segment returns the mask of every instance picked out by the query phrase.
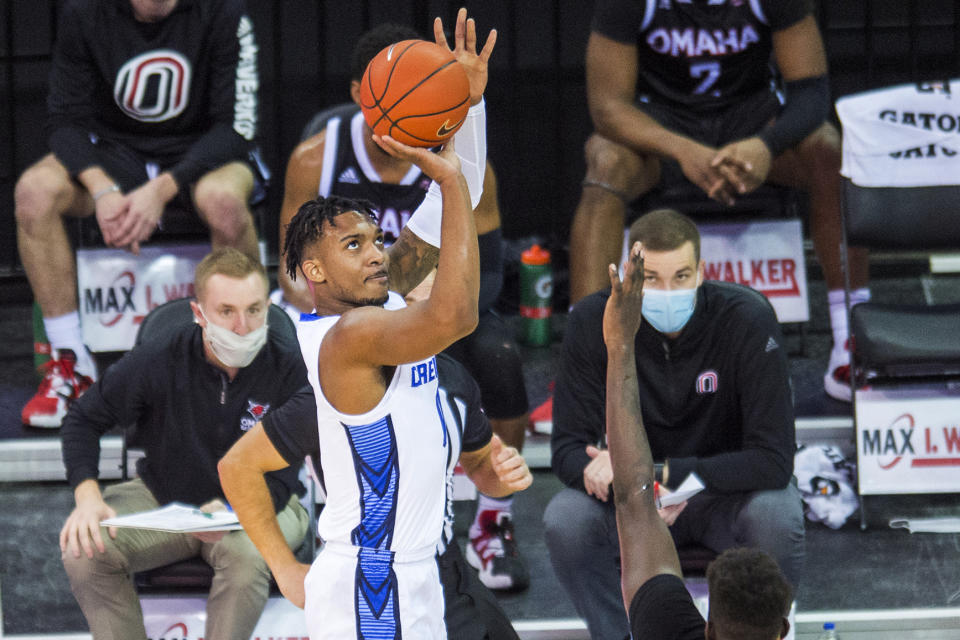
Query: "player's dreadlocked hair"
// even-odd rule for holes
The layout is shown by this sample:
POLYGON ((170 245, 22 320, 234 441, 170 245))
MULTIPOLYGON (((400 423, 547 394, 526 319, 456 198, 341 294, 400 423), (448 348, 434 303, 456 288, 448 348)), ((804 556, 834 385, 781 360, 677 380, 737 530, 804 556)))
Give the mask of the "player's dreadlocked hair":
POLYGON ((303 204, 287 226, 284 247, 286 272, 295 281, 303 258, 303 249, 323 236, 325 224, 333 224, 334 218, 343 213, 354 211, 368 215, 375 225, 379 223, 372 204, 365 200, 357 200, 334 196, 323 197, 320 196, 303 204))
POLYGON ((708 567, 707 574, 710 602, 710 619, 724 637, 736 637, 744 640, 767 639, 777 636, 781 629, 782 621, 789 613, 794 591, 770 555, 756 549, 740 548, 729 549, 716 558, 708 567))

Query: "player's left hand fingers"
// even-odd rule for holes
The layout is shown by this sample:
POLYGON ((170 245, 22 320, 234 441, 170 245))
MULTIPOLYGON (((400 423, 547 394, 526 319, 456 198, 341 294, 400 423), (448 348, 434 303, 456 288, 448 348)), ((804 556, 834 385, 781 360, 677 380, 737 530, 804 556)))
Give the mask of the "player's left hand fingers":
POLYGON ((514 491, 521 491, 531 486, 533 479, 532 475, 526 468, 522 475, 508 483, 508 486, 514 491))
POLYGON ((441 17, 436 17, 433 24, 433 28, 435 40, 435 43, 440 46, 449 51, 450 48, 443 30, 443 23, 441 17))
POLYGON ((455 41, 454 52, 456 56, 465 49, 465 45, 467 28, 467 13, 466 8, 462 7, 458 10, 455 27, 455 41))
POLYGON ((497 35, 498 33, 496 29, 491 29, 488 34, 486 41, 478 56, 485 64, 488 63, 497 40, 497 35))
POLYGON ((466 27, 464 49, 468 52, 475 55, 476 53, 476 44, 477 40, 476 33, 476 26, 474 18, 469 18, 466 23, 466 27))
POLYGON ((739 165, 728 163, 724 163, 715 168, 725 180, 739 193, 745 193, 747 186, 746 179, 748 176, 741 169, 739 165))

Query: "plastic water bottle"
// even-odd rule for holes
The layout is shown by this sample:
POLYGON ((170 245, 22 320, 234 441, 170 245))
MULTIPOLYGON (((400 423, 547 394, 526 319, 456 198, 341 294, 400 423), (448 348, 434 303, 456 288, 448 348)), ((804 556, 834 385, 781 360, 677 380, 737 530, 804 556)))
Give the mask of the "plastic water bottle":
POLYGON ((522 320, 522 333, 521 340, 526 344, 532 346, 545 346, 551 343, 551 310, 553 286, 553 279, 549 252, 535 244, 521 254, 520 275, 520 313, 522 320))
POLYGON ((823 624, 823 629, 822 633, 818 636, 818 640, 839 640, 839 636, 838 636, 835 628, 835 624, 831 622, 827 622, 823 624))

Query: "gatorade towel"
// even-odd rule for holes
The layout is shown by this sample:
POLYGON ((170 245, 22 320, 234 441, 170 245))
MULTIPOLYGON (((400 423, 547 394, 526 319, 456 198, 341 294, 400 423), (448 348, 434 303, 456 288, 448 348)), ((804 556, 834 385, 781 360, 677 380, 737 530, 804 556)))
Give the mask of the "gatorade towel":
POLYGON ((960 78, 948 81, 901 85, 847 96, 835 102, 843 131, 841 173, 855 184, 864 187, 910 187, 952 185, 960 184, 960 78))

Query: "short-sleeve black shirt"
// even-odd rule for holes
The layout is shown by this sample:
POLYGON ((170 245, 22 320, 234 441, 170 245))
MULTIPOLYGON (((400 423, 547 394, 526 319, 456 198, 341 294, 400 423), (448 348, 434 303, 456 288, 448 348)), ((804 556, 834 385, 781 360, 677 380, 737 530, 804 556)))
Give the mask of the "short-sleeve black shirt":
POLYGON ((632 637, 637 639, 654 638, 661 640, 703 640, 705 622, 695 605, 683 582, 679 577, 668 574, 660 574, 647 581, 638 589, 630 605, 629 616, 632 637))
POLYGON ((592 31, 622 43, 637 46, 638 77, 637 92, 659 102, 700 111, 710 110, 729 105, 771 86, 772 72, 769 65, 772 48, 772 33, 791 26, 813 11, 809 0, 747 0, 715 4, 700 0, 599 0, 596 6, 592 26, 592 31))

